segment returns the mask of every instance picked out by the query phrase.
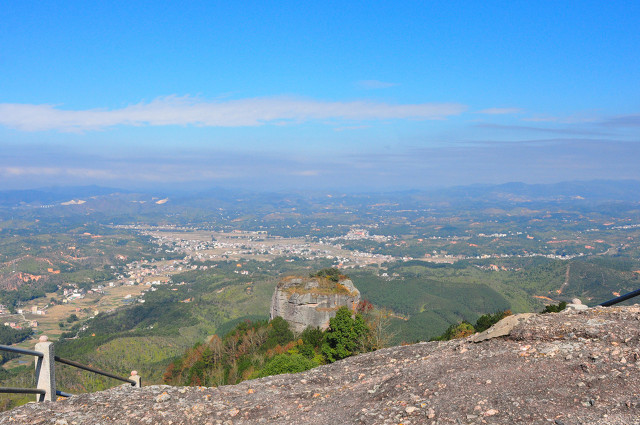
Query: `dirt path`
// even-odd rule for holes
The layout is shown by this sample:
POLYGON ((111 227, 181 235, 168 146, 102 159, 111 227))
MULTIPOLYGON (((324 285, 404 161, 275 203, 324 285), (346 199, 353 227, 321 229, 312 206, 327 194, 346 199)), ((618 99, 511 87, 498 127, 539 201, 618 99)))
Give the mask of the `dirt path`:
POLYGON ((565 278, 564 282, 561 286, 556 292, 559 294, 562 294, 568 285, 569 284, 570 274, 570 264, 568 264, 566 270, 565 274, 565 278))

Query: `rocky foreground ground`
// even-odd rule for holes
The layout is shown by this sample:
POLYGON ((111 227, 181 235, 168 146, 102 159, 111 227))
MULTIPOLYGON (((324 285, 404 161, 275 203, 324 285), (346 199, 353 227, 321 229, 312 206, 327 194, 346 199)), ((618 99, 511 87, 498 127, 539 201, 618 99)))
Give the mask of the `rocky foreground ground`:
POLYGON ((300 374, 275 376, 219 388, 152 386, 139 389, 123 386, 99 393, 79 395, 64 401, 30 404, 0 414, 0 424, 323 424, 622 424, 640 424, 640 306, 612 307, 525 317, 515 320, 509 335, 475 342, 470 338, 455 341, 426 343, 391 348, 358 356, 300 374))

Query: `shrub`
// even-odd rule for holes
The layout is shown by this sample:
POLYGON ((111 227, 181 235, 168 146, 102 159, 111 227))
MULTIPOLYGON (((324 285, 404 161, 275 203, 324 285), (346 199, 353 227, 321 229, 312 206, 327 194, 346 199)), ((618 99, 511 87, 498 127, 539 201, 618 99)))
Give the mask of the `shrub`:
POLYGON ((475 328, 476 332, 482 332, 488 329, 495 324, 504 318, 512 314, 511 310, 506 310, 501 312, 497 312, 493 314, 486 314, 479 317, 476 322, 475 328))
POLYGON ((318 277, 325 278, 331 281, 335 282, 339 282, 341 278, 347 277, 342 275, 339 269, 335 268, 326 268, 321 270, 314 274, 311 274, 310 277, 318 277))
POLYGON ((541 311, 541 314, 553 313, 557 313, 565 309, 566 309, 567 303, 563 301, 564 302, 561 302, 556 305, 550 304, 552 305, 547 305, 543 311, 541 311))
POLYGON ((263 377, 286 373, 295 373, 304 371, 318 366, 319 364, 307 358, 300 354, 294 353, 296 354, 280 354, 275 356, 267 362, 260 372, 258 377, 263 377))
POLYGON ((451 325, 443 334, 438 337, 430 339, 433 341, 445 341, 462 338, 466 337, 475 333, 476 331, 472 324, 464 320, 463 322, 456 324, 451 325))

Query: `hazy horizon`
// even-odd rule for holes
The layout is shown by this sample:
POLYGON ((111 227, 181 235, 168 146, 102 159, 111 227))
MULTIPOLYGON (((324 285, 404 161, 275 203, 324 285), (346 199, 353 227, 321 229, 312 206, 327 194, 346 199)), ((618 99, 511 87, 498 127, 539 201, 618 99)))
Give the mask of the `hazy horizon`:
POLYGON ((391 190, 437 188, 471 184, 544 183, 606 179, 640 179, 640 84, 639 34, 635 27, 640 18, 640 3, 528 2, 497 3, 442 2, 301 4, 294 2, 218 5, 205 2, 143 4, 136 1, 114 6, 73 1, 58 5, 28 1, 10 3, 0 10, 3 27, 0 31, 0 190, 62 185, 96 185, 143 190, 163 187, 194 189, 222 187, 264 190, 391 190))

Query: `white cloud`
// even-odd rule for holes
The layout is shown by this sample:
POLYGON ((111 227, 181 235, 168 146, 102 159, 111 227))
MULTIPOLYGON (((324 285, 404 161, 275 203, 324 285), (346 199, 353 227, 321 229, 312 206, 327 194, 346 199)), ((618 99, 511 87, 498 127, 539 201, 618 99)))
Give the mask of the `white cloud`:
POLYGON ((570 115, 564 116, 538 115, 521 119, 524 121, 533 122, 545 122, 567 124, 574 124, 597 123, 603 119, 602 115, 596 111, 582 111, 570 115))
POLYGON ((369 90, 378 89, 383 89, 392 87, 400 85, 397 83, 385 82, 377 80, 363 80, 356 83, 361 88, 369 90))
POLYGON ((0 176, 9 177, 23 177, 36 175, 37 176, 51 176, 51 177, 64 175, 73 177, 84 178, 114 179, 114 175, 110 171, 88 168, 75 168, 28 166, 8 166, 6 167, 0 166, 0 176))
POLYGON ((478 113, 485 114, 494 115, 515 114, 520 113, 523 111, 519 108, 486 108, 488 109, 481 110, 476 113, 478 113))
POLYGON ((334 128, 334 131, 338 132, 352 130, 358 130, 370 128, 370 126, 368 125, 357 125, 353 126, 345 126, 334 128))
POLYGON ((633 114, 627 115, 617 116, 604 121, 602 124, 603 125, 611 127, 640 127, 640 114, 633 114))
POLYGON ((16 177, 33 174, 42 175, 56 175, 61 173, 61 169, 54 167, 32 167, 12 166, 8 166, 4 167, 0 166, 0 175, 16 177))
MULTIPOLYGON (((159 164, 133 167, 133 163, 124 163, 120 164, 95 164, 94 168, 71 166, 59 167, 37 166, 0 166, 0 177, 7 179, 14 178, 28 178, 33 177, 57 179, 82 179, 88 181, 100 181, 104 182, 118 180, 131 180, 149 182, 164 182, 171 181, 176 182, 193 180, 193 166, 182 164, 174 166, 159 164)), ((223 170, 219 169, 213 170, 203 167, 197 167, 197 177, 202 180, 211 179, 219 179, 236 178, 242 176, 241 171, 223 170)))
POLYGON ((0 104, 0 125, 26 131, 37 131, 54 130, 66 132, 80 132, 103 129, 120 125, 137 126, 192 125, 199 126, 228 127, 257 126, 267 124, 278 124, 284 121, 301 122, 326 119, 349 120, 418 119, 432 120, 460 114, 466 109, 465 105, 450 103, 395 104, 366 101, 327 102, 305 99, 279 97, 275 98, 254 98, 224 101, 203 101, 187 96, 183 97, 170 96, 158 98, 148 103, 143 102, 118 109, 67 110, 55 105, 39 104, 0 104))
POLYGON ((301 176, 305 177, 316 176, 320 175, 320 172, 317 170, 303 170, 299 171, 295 171, 291 173, 292 175, 301 176))

